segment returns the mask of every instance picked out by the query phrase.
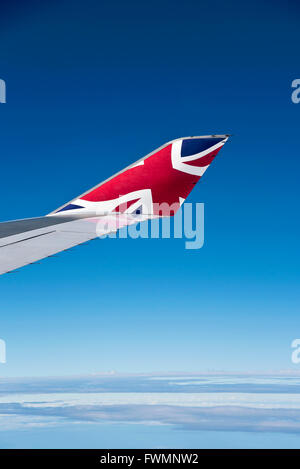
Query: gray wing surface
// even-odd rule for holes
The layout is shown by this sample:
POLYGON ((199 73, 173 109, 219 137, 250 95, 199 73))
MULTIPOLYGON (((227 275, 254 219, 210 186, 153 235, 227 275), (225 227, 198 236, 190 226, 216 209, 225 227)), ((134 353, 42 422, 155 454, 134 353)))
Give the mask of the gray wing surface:
POLYGON ((100 215, 100 216, 91 212, 88 218, 81 218, 69 216, 48 216, 0 223, 0 274, 8 273, 23 266, 30 264, 96 238, 114 233, 123 227, 141 222, 153 217, 146 215, 138 215, 113 213, 100 215))
POLYGON ((59 217, 43 217, 0 223, 0 275, 45 258, 72 247, 86 242, 97 237, 96 224, 93 220, 80 220, 76 219, 59 217))

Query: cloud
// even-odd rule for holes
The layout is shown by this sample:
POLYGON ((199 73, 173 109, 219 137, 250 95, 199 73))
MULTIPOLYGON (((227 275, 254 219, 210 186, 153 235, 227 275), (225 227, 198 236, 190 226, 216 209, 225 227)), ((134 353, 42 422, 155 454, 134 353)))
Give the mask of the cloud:
POLYGON ((26 427, 62 425, 66 423, 140 423, 170 425, 190 430, 206 430, 268 432, 285 432, 300 433, 300 395, 297 391, 299 384, 299 378, 257 377, 250 378, 240 377, 187 377, 166 377, 158 380, 146 376, 124 377, 98 377, 65 378, 53 379, 18 381, 12 393, 13 381, 7 380, 0 395, 0 425, 2 429, 26 427), (240 391, 247 388, 248 392, 240 391))
POLYGON ((0 417, 1 427, 11 428, 23 426, 39 426, 60 425, 67 422, 80 423, 104 423, 108 422, 123 423, 166 424, 190 430, 204 430, 270 432, 285 432, 300 433, 300 410, 288 409, 271 409, 245 408, 236 406, 200 407, 188 407, 161 405, 108 405, 104 406, 96 405, 80 405, 74 406, 62 405, 38 407, 16 403, 4 406, 0 404, 0 417))

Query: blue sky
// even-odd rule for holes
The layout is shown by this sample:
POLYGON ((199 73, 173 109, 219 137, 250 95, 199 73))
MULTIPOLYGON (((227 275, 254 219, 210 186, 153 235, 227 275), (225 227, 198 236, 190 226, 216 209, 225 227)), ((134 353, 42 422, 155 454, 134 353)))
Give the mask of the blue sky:
POLYGON ((49 212, 171 139, 188 135, 215 133, 233 133, 231 138, 188 201, 205 203, 205 246, 198 251, 186 251, 182 240, 98 240, 0 279, 1 302, 0 335, 7 342, 7 364, 0 366, 1 376, 61 375, 113 370, 124 372, 234 370, 268 370, 292 368, 290 342, 300 335, 299 302, 299 120, 300 106, 291 102, 291 81, 298 77, 299 5, 294 1, 210 2, 105 2, 75 1, 10 3, 2 7, 1 26, 0 77, 7 83, 7 103, 0 105, 1 133, 1 220, 39 216, 49 212))

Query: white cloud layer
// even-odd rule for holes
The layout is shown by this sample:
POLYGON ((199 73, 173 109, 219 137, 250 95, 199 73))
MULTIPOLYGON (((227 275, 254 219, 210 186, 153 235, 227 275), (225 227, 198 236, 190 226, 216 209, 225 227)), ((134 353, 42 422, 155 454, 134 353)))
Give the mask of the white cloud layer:
POLYGON ((0 394, 0 426, 2 430, 16 428, 60 425, 65 423, 112 422, 167 424, 192 430, 219 430, 291 432, 300 432, 300 407, 299 378, 261 377, 223 377, 170 377, 160 378, 142 376, 128 377, 89 377, 84 378, 64 379, 25 380, 22 386, 27 392, 12 392, 21 389, 22 383, 8 380, 4 382, 0 394), (162 387, 158 392, 157 383, 162 387), (82 392, 73 392, 78 389, 82 392))

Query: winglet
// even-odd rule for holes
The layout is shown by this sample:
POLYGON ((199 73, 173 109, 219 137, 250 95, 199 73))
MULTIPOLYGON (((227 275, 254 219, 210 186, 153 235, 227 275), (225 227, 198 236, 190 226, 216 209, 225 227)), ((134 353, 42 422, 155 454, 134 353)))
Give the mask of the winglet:
POLYGON ((117 212, 126 213, 134 213, 154 215, 167 215, 174 214, 185 200, 191 191, 210 165, 220 150, 229 138, 229 134, 178 138, 167 143, 130 166, 49 214, 56 215, 86 217, 92 214, 98 215, 117 212))

